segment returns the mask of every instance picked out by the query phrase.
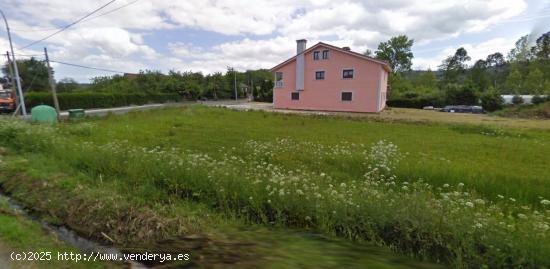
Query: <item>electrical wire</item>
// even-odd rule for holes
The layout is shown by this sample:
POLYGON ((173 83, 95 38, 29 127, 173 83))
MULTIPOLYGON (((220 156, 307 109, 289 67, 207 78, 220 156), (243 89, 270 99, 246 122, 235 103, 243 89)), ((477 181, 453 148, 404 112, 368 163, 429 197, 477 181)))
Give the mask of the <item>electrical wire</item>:
POLYGON ((83 65, 70 63, 53 60, 50 59, 50 62, 54 62, 59 64, 66 65, 70 66, 83 68, 96 70, 101 71, 109 72, 114 73, 131 73, 129 72, 118 71, 114 70, 101 68, 86 66, 83 65))
MULTIPOLYGON (((99 14, 96 16, 85 19, 81 21, 82 22, 80 23, 89 21, 106 15, 110 14, 128 6, 129 6, 141 0, 135 0, 133 1, 103 13, 99 14)), ((12 30, 20 32, 46 32, 63 29, 62 28, 64 27, 56 27, 54 28, 31 29, 23 29, 11 28, 12 30)))
POLYGON ((98 8, 84 16, 77 20, 63 27, 59 30, 38 40, 32 42, 18 49, 20 50, 24 49, 53 37, 55 35, 64 31, 70 27, 82 21, 106 7, 111 4, 118 0, 112 0, 98 8))

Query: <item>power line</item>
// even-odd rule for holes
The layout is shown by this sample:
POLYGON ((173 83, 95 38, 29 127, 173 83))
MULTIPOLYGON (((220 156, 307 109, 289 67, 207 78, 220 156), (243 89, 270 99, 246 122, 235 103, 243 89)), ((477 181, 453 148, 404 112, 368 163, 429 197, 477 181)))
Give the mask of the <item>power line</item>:
MULTIPOLYGON (((97 15, 98 16, 91 17, 83 20, 80 22, 85 22, 104 16, 112 13, 131 5, 141 0, 135 0, 119 7, 97 15)), ((20 32, 46 32, 50 31, 59 30, 63 28, 64 27, 56 27, 54 28, 31 29, 18 29, 10 28, 13 30, 20 32)))
POLYGON ((19 50, 24 49, 38 43, 48 39, 57 34, 62 32, 72 26, 82 21, 104 8, 118 0, 111 0, 111 1, 98 8, 79 19, 65 26, 59 30, 41 39, 34 41, 27 45, 20 48, 19 49, 19 50))
POLYGON ((86 66, 78 64, 69 63, 53 60, 50 59, 50 62, 54 62, 59 64, 71 66, 83 68, 96 70, 108 72, 115 73, 131 73, 129 72, 125 72, 113 70, 101 68, 86 66))

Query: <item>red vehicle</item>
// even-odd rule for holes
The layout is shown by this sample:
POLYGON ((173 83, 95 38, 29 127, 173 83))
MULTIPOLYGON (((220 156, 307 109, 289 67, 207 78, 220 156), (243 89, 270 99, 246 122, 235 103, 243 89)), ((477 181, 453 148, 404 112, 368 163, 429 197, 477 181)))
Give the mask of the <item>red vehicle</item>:
POLYGON ((15 111, 16 107, 16 105, 15 96, 13 92, 4 90, 0 90, 0 112, 2 113, 15 111))

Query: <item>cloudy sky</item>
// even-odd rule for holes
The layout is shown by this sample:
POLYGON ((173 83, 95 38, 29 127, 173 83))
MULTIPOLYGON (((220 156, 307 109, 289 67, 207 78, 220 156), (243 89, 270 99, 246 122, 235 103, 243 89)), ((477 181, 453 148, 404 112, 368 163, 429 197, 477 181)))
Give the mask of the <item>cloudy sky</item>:
MULTIPOLYGON (((47 46, 51 59, 59 61, 125 72, 136 72, 143 69, 161 70, 200 71, 207 73, 225 70, 228 65, 239 70, 269 68, 295 54, 295 39, 307 38, 309 47, 320 40, 339 46, 350 46, 354 51, 363 52, 367 49, 375 50, 379 42, 384 41, 395 35, 406 34, 415 40, 413 65, 415 69, 436 69, 442 59, 461 46, 465 47, 474 60, 495 52, 507 53, 520 36, 530 33, 537 35, 550 30, 550 0, 342 0, 338 1, 318 0, 224 0, 177 1, 171 0, 118 0, 82 22, 47 40, 24 49, 19 49, 34 41, 42 38, 109 2, 108 0, 0 0, 0 7, 8 17, 17 54, 22 58, 43 53, 43 47, 47 46)), ((92 77, 111 73, 55 64, 56 79, 71 77, 85 83, 92 77)), ((2 27, 0 38, 0 50, 5 51, 9 49, 6 32, 2 27)))

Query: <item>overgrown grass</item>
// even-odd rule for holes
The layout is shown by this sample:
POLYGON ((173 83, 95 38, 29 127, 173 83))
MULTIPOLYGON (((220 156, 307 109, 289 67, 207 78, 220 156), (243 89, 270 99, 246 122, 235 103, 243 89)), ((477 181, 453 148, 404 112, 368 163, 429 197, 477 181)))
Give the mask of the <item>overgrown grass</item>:
POLYGON ((493 113, 498 116, 519 118, 534 119, 550 119, 550 102, 547 101, 543 103, 535 105, 519 105, 508 107, 493 113))
POLYGON ((169 203, 175 199, 198 201, 226 214, 261 223, 310 229, 351 239, 373 241, 416 256, 441 261, 458 268, 478 268, 484 266, 495 268, 538 267, 550 265, 546 253, 550 252, 548 200, 537 196, 549 190, 534 187, 538 174, 547 175, 548 171, 543 169, 545 159, 535 160, 526 153, 548 159, 545 154, 547 133, 536 131, 503 130, 465 126, 419 125, 273 115, 262 113, 243 113, 194 107, 182 110, 168 110, 158 113, 135 113, 127 116, 54 128, 7 122, 0 127, 0 136, 20 152, 37 152, 100 180, 118 184, 129 192, 138 189, 148 203, 169 203), (499 162, 508 162, 501 156, 512 157, 530 159, 527 176, 522 177, 515 166, 508 167, 513 175, 495 182, 490 179, 499 179, 499 162), (402 142, 423 135, 424 141, 416 141, 415 148, 423 148, 422 152, 403 152, 402 148, 413 147, 402 142), (397 137, 404 146, 382 141, 372 144, 380 134, 390 141, 397 137), (469 152, 484 152, 482 156, 451 151, 471 145, 469 152), (523 188, 519 190, 501 186, 503 179, 523 188), (537 150, 522 151, 522 146, 537 145, 537 150), (472 165, 468 158, 483 164, 472 165), (434 147, 431 143, 447 146, 443 148, 434 147), (512 141, 520 145, 509 146, 512 141), (479 150, 472 146, 485 146, 479 150), (491 151, 491 146, 501 146, 491 151))
MULTIPOLYGON (((422 179, 435 186, 464 183, 490 199, 494 199, 499 195, 509 196, 521 201, 537 204, 540 196, 550 198, 550 184, 545 184, 550 177, 550 131, 499 127, 491 125, 424 123, 406 123, 390 121, 372 121, 359 118, 344 119, 336 117, 284 115, 262 112, 239 112, 222 109, 194 107, 186 109, 172 109, 143 113, 136 113, 108 119, 95 120, 78 127, 71 125, 59 126, 67 143, 78 143, 87 141, 104 144, 112 140, 125 141, 132 145, 167 148, 175 147, 184 150, 206 153, 216 158, 221 156, 219 149, 235 147, 237 156, 246 156, 248 152, 239 148, 248 140, 270 142, 280 138, 287 138, 299 142, 309 142, 329 146, 343 142, 368 145, 381 140, 391 141, 406 155, 395 171, 399 180, 422 179)), ((279 157, 286 168, 295 168, 315 157, 299 151, 291 151, 279 157)), ((348 173, 348 168, 341 170, 338 166, 344 163, 336 161, 329 165, 336 167, 324 167, 328 172, 352 179, 358 174, 348 173)))
MULTIPOLYGON (((51 260, 35 261, 11 261, 11 267, 16 268, 37 268, 44 269, 75 268, 123 268, 122 264, 117 265, 100 262, 91 262, 59 261, 57 258, 57 253, 79 253, 79 250, 68 246, 63 243, 52 234, 45 232, 39 224, 26 219, 20 215, 14 213, 9 209, 7 199, 0 197, 0 254, 6 251, 9 256, 13 250, 17 253, 26 252, 34 252, 51 253, 51 260)), ((47 259, 47 256, 41 255, 42 259, 47 259)))

